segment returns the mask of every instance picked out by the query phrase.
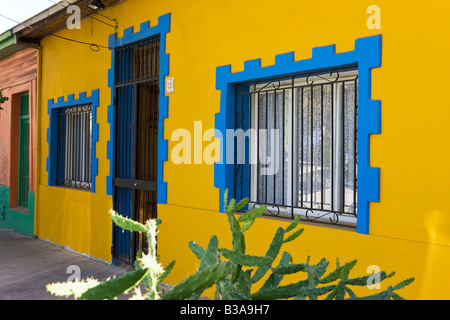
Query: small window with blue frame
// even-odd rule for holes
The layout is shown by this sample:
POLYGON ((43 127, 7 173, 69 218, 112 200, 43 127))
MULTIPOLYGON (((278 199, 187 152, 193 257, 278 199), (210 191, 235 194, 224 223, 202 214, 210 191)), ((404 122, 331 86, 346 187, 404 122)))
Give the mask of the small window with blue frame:
POLYGON ((66 101, 61 97, 55 102, 51 98, 48 103, 48 111, 50 119, 48 132, 49 152, 49 156, 47 159, 47 169, 49 176, 49 186, 61 186, 74 189, 95 192, 95 178, 98 173, 98 160, 96 157, 96 143, 99 138, 99 127, 96 120, 96 111, 99 104, 99 90, 93 90, 91 96, 87 97, 85 92, 80 93, 79 98, 75 100, 74 95, 70 95, 66 101))

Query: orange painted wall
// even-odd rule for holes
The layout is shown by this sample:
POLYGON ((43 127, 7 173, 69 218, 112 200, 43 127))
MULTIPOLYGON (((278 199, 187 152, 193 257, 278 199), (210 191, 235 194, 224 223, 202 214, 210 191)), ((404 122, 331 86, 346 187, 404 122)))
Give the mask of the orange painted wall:
POLYGON ((18 151, 20 104, 20 98, 21 94, 28 92, 30 99, 29 103, 30 107, 30 164, 29 162, 30 173, 29 190, 34 192, 35 186, 35 158, 36 144, 35 125, 36 103, 37 53, 35 49, 30 48, 19 52, 5 59, 0 61, 0 86, 3 96, 10 98, 2 106, 3 110, 0 111, 0 184, 11 188, 10 207, 16 206, 17 190, 18 151))

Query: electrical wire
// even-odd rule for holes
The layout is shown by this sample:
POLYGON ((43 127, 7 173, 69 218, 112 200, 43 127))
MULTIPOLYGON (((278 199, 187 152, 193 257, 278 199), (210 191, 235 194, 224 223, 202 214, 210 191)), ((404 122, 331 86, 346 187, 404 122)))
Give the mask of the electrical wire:
POLYGON ((81 41, 69 38, 57 35, 53 33, 47 32, 34 27, 30 26, 26 24, 15 20, 4 15, 0 13, 0 17, 2 17, 6 19, 11 21, 42 33, 51 36, 64 40, 84 45, 88 45, 92 51, 97 52, 102 48, 103 49, 107 49, 112 50, 115 48, 110 48, 110 47, 88 42, 81 41))
MULTIPOLYGON (((116 25, 112 25, 94 17, 94 14, 87 14, 88 17, 104 24, 109 26, 113 28, 115 28, 117 27, 117 23, 116 19, 113 19, 101 14, 97 12, 95 13, 105 18, 114 22, 115 24, 116 25)), ((69 8, 67 7, 74 5, 64 0, 58 2, 51 0, 47 0, 50 2, 60 6, 61 7, 65 9, 69 8), (63 2, 67 3, 67 6, 62 5, 61 2, 63 2)))

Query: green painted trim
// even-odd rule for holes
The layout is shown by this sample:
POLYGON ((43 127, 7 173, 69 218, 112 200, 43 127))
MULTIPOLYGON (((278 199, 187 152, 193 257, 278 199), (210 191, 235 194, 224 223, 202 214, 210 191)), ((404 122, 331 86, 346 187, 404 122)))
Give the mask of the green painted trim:
POLYGON ((0 35, 0 50, 4 50, 3 49, 15 44, 15 39, 10 30, 9 30, 1 34, 0 35))
POLYGON ((9 208, 10 188, 5 186, 0 186, 0 227, 11 229, 17 232, 30 236, 35 236, 34 232, 35 200, 35 193, 30 191, 28 199, 28 213, 21 212, 16 209, 9 208))
POLYGON ((0 60, 2 60, 16 53, 29 47, 31 47, 30 46, 26 44, 16 43, 16 40, 15 35, 12 34, 11 30, 8 30, 0 35, 0 60))
POLYGON ((29 94, 27 93, 21 96, 20 101, 20 113, 21 113, 19 129, 19 154, 18 183, 18 205, 22 206, 26 206, 28 204, 29 182, 29 155, 30 157, 29 148, 29 133, 30 129, 29 112, 29 94))

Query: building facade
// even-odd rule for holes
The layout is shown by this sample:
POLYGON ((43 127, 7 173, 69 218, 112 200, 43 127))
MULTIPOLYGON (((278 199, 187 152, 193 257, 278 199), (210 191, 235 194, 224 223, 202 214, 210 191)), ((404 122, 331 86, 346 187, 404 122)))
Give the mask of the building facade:
POLYGON ((143 244, 143 239, 113 227, 108 213, 110 209, 141 221, 157 217, 163 221, 158 238, 158 250, 163 264, 178 261, 167 283, 175 284, 196 270, 196 258, 186 245, 192 240, 205 247, 211 235, 217 235, 223 248, 232 245, 226 217, 222 212, 224 191, 237 200, 248 197, 252 206, 267 205, 267 211, 247 235, 247 253, 264 255, 277 228, 286 226, 299 214, 306 229, 299 240, 286 245, 295 262, 327 260, 344 262, 359 259, 354 273, 367 275, 373 266, 396 273, 399 280, 414 277, 416 281, 401 292, 406 299, 448 299, 446 270, 450 265, 450 204, 446 179, 450 172, 446 161, 450 148, 446 123, 450 110, 445 106, 449 43, 444 35, 449 23, 445 16, 450 4, 443 0, 424 5, 418 2, 368 1, 283 1, 277 5, 264 1, 164 1, 125 0, 103 2, 106 8, 93 18, 84 13, 87 1, 68 1, 82 8, 80 28, 66 28, 70 13, 53 7, 46 24, 37 16, 28 23, 58 36, 45 35, 21 26, 13 30, 20 39, 39 44, 39 74, 41 81, 37 111, 36 236, 106 262, 132 262, 135 253, 143 244))

